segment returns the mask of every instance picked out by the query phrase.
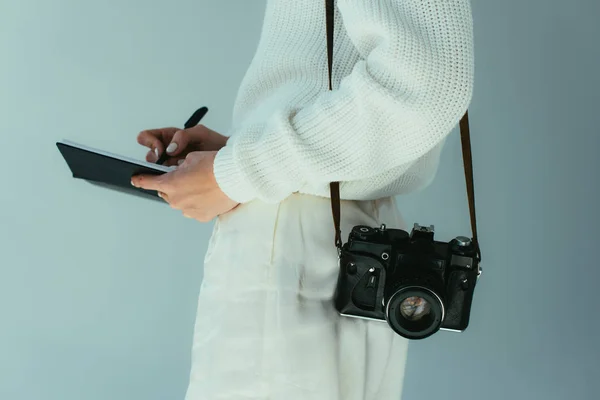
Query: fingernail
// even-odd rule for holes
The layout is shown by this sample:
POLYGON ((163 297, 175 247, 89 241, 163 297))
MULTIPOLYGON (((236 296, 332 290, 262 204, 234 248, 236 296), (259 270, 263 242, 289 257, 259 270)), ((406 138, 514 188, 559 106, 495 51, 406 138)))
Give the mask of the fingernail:
POLYGON ((175 151, 176 150, 178 146, 177 143, 173 142, 171 142, 167 148, 167 150, 166 148, 167 153, 171 153, 175 151))
POLYGON ((132 186, 137 187, 134 181, 132 180, 131 179, 131 184, 132 186))
POLYGON ((157 158, 159 157, 158 148, 156 148, 155 147, 154 152, 157 158))
POLYGON ((183 164, 184 160, 178 160, 177 164, 179 165, 183 164))

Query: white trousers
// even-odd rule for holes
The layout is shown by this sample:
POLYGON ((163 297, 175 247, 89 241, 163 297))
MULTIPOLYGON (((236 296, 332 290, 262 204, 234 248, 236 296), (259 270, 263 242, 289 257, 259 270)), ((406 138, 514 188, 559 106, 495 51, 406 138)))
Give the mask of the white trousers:
MULTIPOLYGON (((221 217, 216 221, 205 259, 203 280, 199 298, 192 353, 192 366, 186 400, 401 400, 408 341, 395 334, 386 323, 339 316, 331 303, 339 270, 330 200, 309 195, 295 194, 278 204, 268 204, 258 201, 248 203, 221 217)), ((393 198, 371 201, 342 201, 341 216, 344 243, 353 225, 379 226, 382 222, 391 228, 405 228, 393 198)))

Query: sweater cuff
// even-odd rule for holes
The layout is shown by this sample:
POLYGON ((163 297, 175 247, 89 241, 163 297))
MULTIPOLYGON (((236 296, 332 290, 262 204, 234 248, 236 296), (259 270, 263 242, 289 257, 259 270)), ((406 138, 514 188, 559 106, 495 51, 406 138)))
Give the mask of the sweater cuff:
POLYGON ((233 145, 228 143, 232 140, 229 140, 227 145, 219 150, 216 155, 214 161, 213 170, 216 181, 221 190, 231 199, 239 203, 246 203, 258 197, 257 193, 254 188, 250 185, 249 181, 244 175, 242 169, 236 165, 233 155, 233 145))

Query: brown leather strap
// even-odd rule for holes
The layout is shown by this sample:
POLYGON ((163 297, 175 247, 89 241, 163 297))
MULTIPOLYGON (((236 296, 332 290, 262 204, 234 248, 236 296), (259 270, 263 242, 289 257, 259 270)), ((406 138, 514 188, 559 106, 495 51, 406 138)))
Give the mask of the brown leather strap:
POLYGON ((329 86, 329 90, 332 91, 332 72, 333 56, 334 38, 333 34, 334 30, 334 0, 325 0, 326 4, 326 15, 327 37, 328 68, 329 86))
POLYGON ((472 153, 470 135, 470 131, 468 115, 468 109, 461 119, 459 124, 460 128, 461 142, 465 178, 468 202, 470 214, 470 218, 473 242, 477 250, 478 260, 481 261, 481 251, 478 238, 475 204, 474 177, 473 174, 472 153))
MULTIPOLYGON (((327 43, 328 61, 329 90, 332 91, 332 70, 334 37, 333 39, 334 16, 334 5, 333 0, 325 0, 326 4, 327 43)), ((331 200, 333 217, 335 229, 335 245, 340 250, 343 244, 341 237, 341 230, 340 226, 341 222, 341 212, 340 195, 339 182, 332 182, 330 185, 331 200)))
POLYGON ((336 233, 335 234, 335 244, 338 249, 341 249, 343 244, 341 236, 341 230, 340 226, 341 222, 341 206, 340 195, 339 182, 331 182, 330 185, 331 200, 334 223, 336 233))
POLYGON ((462 145, 463 161, 469 207, 470 213, 470 217, 473 240, 478 245, 478 240, 476 218, 475 208, 474 187, 474 182, 472 162, 472 154, 470 136, 470 131, 468 117, 468 110, 460 121, 461 145, 462 145))
MULTIPOLYGON (((460 121, 460 131, 467 193, 470 215, 473 242, 477 248, 479 261, 481 256, 478 240, 475 207, 474 185, 469 123, 468 120, 468 110, 460 121)), ((333 37, 334 25, 334 0, 325 0, 326 6, 327 42, 329 85, 329 90, 332 90, 333 37)), ((335 227, 335 243, 339 250, 342 245, 340 223, 341 219, 339 182, 332 182, 330 186, 333 218, 335 227)))

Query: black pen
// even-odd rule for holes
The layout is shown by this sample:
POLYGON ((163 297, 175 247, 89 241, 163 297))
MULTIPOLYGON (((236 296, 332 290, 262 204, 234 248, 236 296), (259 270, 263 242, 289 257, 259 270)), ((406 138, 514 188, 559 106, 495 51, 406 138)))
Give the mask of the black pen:
MULTIPOLYGON (((188 129, 197 125, 206 114, 208 111, 208 107, 201 107, 192 114, 192 115, 184 125, 184 129, 188 129)), ((156 164, 162 165, 169 157, 165 147, 164 151, 156 162, 156 164)))

